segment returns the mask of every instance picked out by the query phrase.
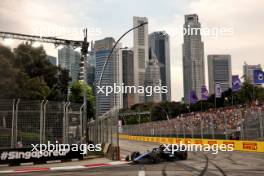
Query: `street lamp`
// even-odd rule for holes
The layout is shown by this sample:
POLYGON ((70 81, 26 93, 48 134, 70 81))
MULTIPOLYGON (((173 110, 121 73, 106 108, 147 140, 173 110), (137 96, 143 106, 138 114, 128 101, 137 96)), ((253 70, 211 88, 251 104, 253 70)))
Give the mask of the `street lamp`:
MULTIPOLYGON (((110 58, 111 58, 112 54, 120 40, 130 32, 138 28, 147 24, 148 24, 148 22, 144 22, 139 25, 132 28, 125 32, 116 42, 112 48, 103 66, 102 71, 99 78, 97 85, 99 87, 101 86, 102 78, 104 74, 105 70, 105 68, 107 64, 108 63, 110 58)), ((99 100, 98 102, 99 98, 99 96, 96 102, 96 106, 98 109, 96 111, 96 118, 95 122, 96 130, 96 140, 98 140, 98 128, 97 130, 98 124, 99 114, 98 110, 99 112, 99 100)), ((117 117, 117 123, 118 121, 118 115, 117 117)), ((118 124, 117 127, 118 129, 118 124)), ((114 105, 115 107, 115 104, 114 105)))

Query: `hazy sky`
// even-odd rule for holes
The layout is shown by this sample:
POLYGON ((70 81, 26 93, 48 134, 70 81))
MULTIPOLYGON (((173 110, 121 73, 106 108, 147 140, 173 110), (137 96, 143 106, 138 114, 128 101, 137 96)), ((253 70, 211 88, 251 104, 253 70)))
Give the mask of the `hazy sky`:
MULTIPOLYGON (((40 34, 76 40, 82 39, 81 29, 85 27, 92 31, 89 34, 89 40, 95 40, 110 36, 116 39, 132 26, 132 16, 144 16, 149 18, 149 32, 164 30, 170 35, 171 53, 171 62, 172 96, 173 100, 179 101, 183 95, 182 68, 182 56, 181 47, 183 36, 179 31, 184 23, 184 14, 197 13, 203 28, 232 28, 234 34, 215 37, 213 36, 202 36, 205 48, 205 63, 207 63, 207 54, 230 54, 232 58, 232 73, 242 75, 242 66, 245 61, 250 64, 260 64, 264 65, 264 59, 263 55, 264 47, 263 33, 264 29, 264 0, 223 0, 219 1, 213 0, 80 0, 76 1, 68 0, 0 0, 0 31, 6 31, 30 34, 40 34)), ((132 47, 132 33, 122 41, 123 46, 132 47)), ((45 45, 48 54, 57 56, 57 52, 52 45, 45 45)), ((206 78, 207 76, 207 64, 206 65, 206 78)))

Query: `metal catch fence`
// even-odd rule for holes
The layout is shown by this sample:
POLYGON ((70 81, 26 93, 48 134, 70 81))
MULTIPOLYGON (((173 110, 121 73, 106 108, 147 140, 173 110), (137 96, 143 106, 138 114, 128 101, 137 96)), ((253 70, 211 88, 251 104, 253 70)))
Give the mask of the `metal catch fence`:
POLYGON ((58 143, 83 143, 86 139, 85 140, 86 132, 86 121, 84 105, 82 104, 77 104, 69 102, 41 101, 22 100, 18 99, 19 100, 0 100, 0 148, 14 148, 31 146, 31 144, 37 144, 46 143, 50 140, 50 143, 54 143, 58 140, 58 143))

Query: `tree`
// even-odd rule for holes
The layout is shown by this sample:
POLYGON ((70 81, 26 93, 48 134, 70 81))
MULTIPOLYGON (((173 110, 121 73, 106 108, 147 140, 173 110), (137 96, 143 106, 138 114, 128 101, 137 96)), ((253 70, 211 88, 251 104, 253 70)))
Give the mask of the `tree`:
POLYGON ((16 91, 16 80, 18 73, 19 70, 13 66, 12 61, 14 60, 14 56, 11 50, 8 48, 1 46, 0 47, 0 89, 1 95, 0 93, 0 98, 13 98, 16 94, 15 89, 16 91))
POLYGON ((16 98, 31 99, 46 100, 49 94, 50 94, 50 90, 46 83, 41 77, 37 77, 31 78, 26 74, 20 71, 19 76, 16 81, 18 82, 19 88, 17 88, 17 94, 16 98))
POLYGON ((71 80, 70 76, 69 75, 69 70, 61 68, 60 66, 59 68, 59 74, 57 86, 61 93, 64 98, 64 101, 67 101, 68 97, 68 91, 69 83, 71 80))
POLYGON ((83 81, 74 81, 70 86, 70 101, 76 103, 83 103, 83 99, 84 93, 86 90, 87 100, 87 117, 92 118, 94 117, 95 108, 94 107, 94 98, 92 88, 83 81))
POLYGON ((43 99, 54 100, 58 101, 67 100, 67 92, 70 79, 68 71, 57 67, 51 64, 46 58, 46 53, 43 47, 35 48, 28 44, 20 44, 12 53, 11 49, 0 45, 0 89, 1 93, 0 98, 14 98, 37 99, 43 99))

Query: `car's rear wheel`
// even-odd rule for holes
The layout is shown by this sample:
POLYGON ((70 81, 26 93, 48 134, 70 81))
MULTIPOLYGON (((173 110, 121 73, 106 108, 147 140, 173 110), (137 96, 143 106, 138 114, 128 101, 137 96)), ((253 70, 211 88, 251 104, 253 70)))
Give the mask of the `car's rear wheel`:
POLYGON ((131 160, 134 161, 134 159, 138 157, 139 155, 140 157, 140 153, 138 152, 133 152, 131 155, 131 160))
POLYGON ((179 159, 184 160, 186 160, 188 156, 187 151, 183 151, 185 152, 180 152, 178 155, 179 159))

